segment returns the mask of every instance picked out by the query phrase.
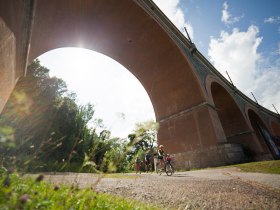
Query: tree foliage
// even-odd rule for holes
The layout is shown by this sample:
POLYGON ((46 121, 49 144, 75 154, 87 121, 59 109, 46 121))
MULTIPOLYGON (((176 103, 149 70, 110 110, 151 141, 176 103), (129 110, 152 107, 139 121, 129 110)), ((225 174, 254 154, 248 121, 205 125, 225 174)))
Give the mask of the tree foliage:
POLYGON ((90 165, 99 168, 107 151, 111 150, 110 132, 104 130, 98 135, 95 128, 89 128, 88 123, 94 120, 94 107, 92 104, 82 105, 77 105, 75 94, 68 92, 64 81, 55 77, 49 77, 49 70, 41 65, 38 59, 29 65, 26 77, 20 79, 17 84, 4 110, 1 114, 0 127, 0 148, 2 156, 0 161, 5 165, 11 165, 11 161, 15 162, 19 169, 36 170, 69 170, 78 171, 82 167, 90 165))
POLYGON ((135 126, 134 132, 130 134, 129 135, 128 137, 131 145, 133 145, 134 149, 134 153, 136 153, 140 150, 145 151, 153 149, 155 147, 157 139, 157 132, 159 127, 158 124, 151 120, 149 121, 144 122, 140 123, 137 123, 135 126))
POLYGON ((156 122, 155 122, 151 120, 146 122, 138 123, 136 124, 133 133, 129 134, 128 136, 129 142, 127 146, 130 148, 127 154, 127 159, 130 164, 131 168, 133 168, 135 160, 137 157, 144 161, 144 157, 146 153, 150 153, 153 157, 154 151, 155 153, 154 148, 156 147, 157 141, 157 133, 159 126, 156 122))
POLYGON ((95 119, 94 114, 95 110, 93 104, 78 105, 76 101, 76 95, 68 91, 65 82, 58 78, 49 76, 49 70, 41 65, 39 60, 35 60, 28 67, 27 75, 19 80, 15 88, 0 117, 0 164, 6 166, 16 165, 19 170, 38 171, 90 171, 119 172, 128 171, 133 162, 135 156, 153 148, 156 142, 156 135, 158 126, 155 122, 151 121, 136 124, 134 131, 128 135, 128 139, 112 138, 109 130, 106 130, 101 119, 95 119), (98 134, 97 130, 102 130, 98 134))

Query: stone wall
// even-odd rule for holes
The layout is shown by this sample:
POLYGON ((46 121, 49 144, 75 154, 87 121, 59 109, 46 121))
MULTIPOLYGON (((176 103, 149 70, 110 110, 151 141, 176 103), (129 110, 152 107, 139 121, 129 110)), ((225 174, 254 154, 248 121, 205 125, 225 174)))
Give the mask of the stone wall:
POLYGON ((220 166, 240 163, 245 161, 245 156, 241 145, 239 144, 226 143, 221 145, 216 146, 212 146, 206 149, 190 151, 181 153, 173 154, 172 155, 174 166, 176 170, 188 170, 196 168, 202 168, 220 166))

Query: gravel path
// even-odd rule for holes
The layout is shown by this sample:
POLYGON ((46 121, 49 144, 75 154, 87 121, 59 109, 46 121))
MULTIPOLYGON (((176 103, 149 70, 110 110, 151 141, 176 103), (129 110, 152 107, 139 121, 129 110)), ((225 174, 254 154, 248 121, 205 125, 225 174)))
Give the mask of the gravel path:
POLYGON ((95 188, 99 192, 104 192, 131 198, 139 200, 143 202, 155 204, 162 209, 254 209, 259 209, 280 210, 280 175, 276 175, 256 173, 243 173, 234 168, 229 168, 225 169, 212 169, 183 172, 176 172, 173 176, 169 177, 163 174, 161 176, 157 174, 143 174, 139 175, 131 174, 116 175, 120 178, 99 177, 93 174, 82 174, 68 173, 52 175, 46 175, 45 180, 55 183, 71 184, 76 183, 80 188, 89 187, 95 188))

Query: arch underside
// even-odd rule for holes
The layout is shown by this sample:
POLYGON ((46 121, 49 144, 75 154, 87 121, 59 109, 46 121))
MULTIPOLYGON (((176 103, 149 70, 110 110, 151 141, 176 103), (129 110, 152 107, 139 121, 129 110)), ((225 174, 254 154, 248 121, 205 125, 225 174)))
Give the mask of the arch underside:
POLYGON ((102 53, 114 59, 123 65, 137 77, 148 93, 154 106, 156 118, 161 119, 197 104, 204 100, 198 83, 185 58, 174 43, 158 24, 133 1, 129 0, 113 1, 106 1, 106 4, 101 0, 76 1, 62 0, 58 1, 54 0, 41 0, 37 2, 32 33, 29 58, 29 63, 43 53, 56 48, 63 47, 81 47, 102 53))

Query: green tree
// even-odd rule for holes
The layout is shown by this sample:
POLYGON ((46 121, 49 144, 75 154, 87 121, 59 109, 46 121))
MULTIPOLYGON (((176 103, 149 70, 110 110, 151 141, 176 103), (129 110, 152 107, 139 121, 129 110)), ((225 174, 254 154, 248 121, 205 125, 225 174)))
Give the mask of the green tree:
POLYGON ((156 146, 157 140, 157 133, 159 126, 156 122, 155 122, 151 120, 146 122, 136 123, 135 128, 132 133, 128 135, 128 139, 129 141, 126 147, 127 147, 127 152, 128 150, 126 157, 131 166, 134 165, 134 161, 137 156, 141 159, 144 159, 144 156, 147 151, 149 151, 153 153, 154 147, 156 146))
POLYGON ((144 151, 152 149, 155 145, 157 140, 157 132, 159 127, 157 123, 151 120, 146 122, 138 123, 136 124, 133 133, 128 135, 129 141, 130 139, 130 144, 134 146, 136 154, 139 150, 143 150, 144 151))
POLYGON ((100 167, 102 171, 107 172, 125 172, 129 171, 129 162, 127 158, 127 142, 125 139, 117 138, 112 138, 114 139, 110 139, 111 147, 111 149, 106 152, 103 159, 102 163, 100 167))
POLYGON ((10 150, 10 155, 16 155, 20 161, 24 160, 23 155, 30 155, 34 152, 34 148, 39 146, 42 138, 44 138, 47 134, 47 130, 49 122, 49 118, 52 112, 52 105, 56 98, 61 96, 66 90, 66 85, 62 80, 54 77, 50 78, 48 74, 49 70, 45 67, 41 66, 39 60, 35 60, 28 68, 26 77, 20 78, 10 98, 1 115, 0 127, 9 127, 13 129, 14 143, 17 146, 12 150, 10 150))

